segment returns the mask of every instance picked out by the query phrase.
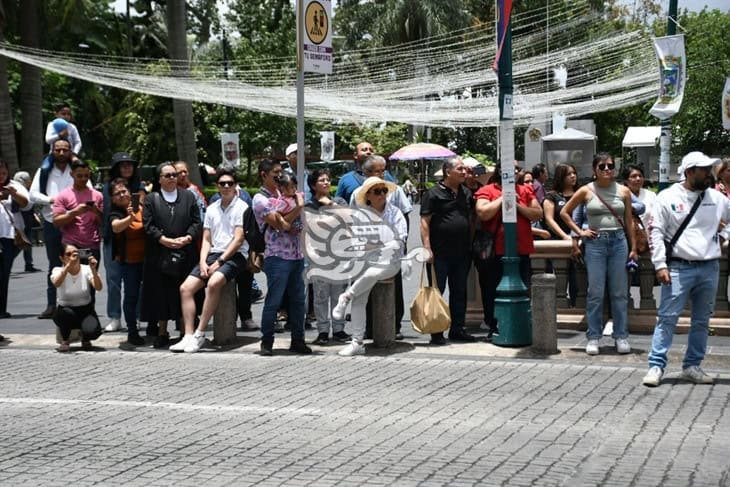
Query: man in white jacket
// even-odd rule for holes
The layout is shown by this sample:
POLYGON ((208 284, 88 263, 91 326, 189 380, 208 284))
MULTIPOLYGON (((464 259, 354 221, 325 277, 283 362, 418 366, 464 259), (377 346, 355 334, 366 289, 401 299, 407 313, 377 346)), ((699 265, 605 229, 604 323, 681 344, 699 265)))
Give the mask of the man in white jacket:
POLYGON ((659 386, 667 363, 667 356, 678 319, 688 299, 691 299, 691 327, 689 332, 687 349, 684 356, 682 378, 698 384, 712 384, 714 379, 700 368, 707 346, 709 320, 713 312, 719 277, 720 241, 718 230, 721 221, 730 221, 730 199, 710 187, 712 166, 720 162, 699 152, 692 152, 683 157, 679 172, 683 180, 658 194, 650 223, 652 260, 661 289, 660 304, 649 357, 649 370, 643 380, 643 384, 650 387, 659 386), (672 246, 671 242, 687 218, 688 222, 672 246), (689 219, 693 206, 697 203, 696 211, 689 219))

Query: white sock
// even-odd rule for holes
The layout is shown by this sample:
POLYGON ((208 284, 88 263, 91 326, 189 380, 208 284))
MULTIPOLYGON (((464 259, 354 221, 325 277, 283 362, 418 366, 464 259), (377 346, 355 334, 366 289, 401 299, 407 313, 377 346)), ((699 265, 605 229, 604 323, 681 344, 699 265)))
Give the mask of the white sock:
POLYGON ((204 337, 205 335, 205 333, 198 330, 196 330, 193 335, 195 338, 204 337))

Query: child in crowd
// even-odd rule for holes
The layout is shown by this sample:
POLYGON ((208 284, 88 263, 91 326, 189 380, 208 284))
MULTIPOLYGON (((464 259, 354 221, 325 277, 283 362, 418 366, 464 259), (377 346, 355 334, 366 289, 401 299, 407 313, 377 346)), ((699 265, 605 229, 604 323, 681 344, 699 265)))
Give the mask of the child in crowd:
POLYGON ((282 173, 276 181, 281 196, 270 199, 273 207, 278 214, 277 218, 283 230, 287 231, 291 228, 291 224, 285 220, 285 216, 295 209, 297 205, 296 199, 297 189, 297 180, 295 175, 287 173, 282 173))

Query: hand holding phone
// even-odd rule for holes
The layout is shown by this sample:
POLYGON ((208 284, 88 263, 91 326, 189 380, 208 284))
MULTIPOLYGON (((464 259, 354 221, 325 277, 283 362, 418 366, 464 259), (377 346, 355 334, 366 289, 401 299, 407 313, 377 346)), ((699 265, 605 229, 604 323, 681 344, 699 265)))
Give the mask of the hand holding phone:
POLYGON ((133 212, 136 213, 139 211, 140 197, 139 193, 133 193, 132 196, 132 201, 131 199, 132 204, 133 212))

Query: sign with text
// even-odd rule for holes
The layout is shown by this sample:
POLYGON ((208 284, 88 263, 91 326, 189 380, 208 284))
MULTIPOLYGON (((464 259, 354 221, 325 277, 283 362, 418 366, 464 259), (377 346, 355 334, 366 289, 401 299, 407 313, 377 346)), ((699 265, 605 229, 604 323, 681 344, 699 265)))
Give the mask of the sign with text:
POLYGON ((304 3, 301 8, 303 25, 301 27, 302 35, 302 51, 303 71, 324 74, 331 74, 333 62, 331 0, 299 0, 304 3))

